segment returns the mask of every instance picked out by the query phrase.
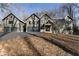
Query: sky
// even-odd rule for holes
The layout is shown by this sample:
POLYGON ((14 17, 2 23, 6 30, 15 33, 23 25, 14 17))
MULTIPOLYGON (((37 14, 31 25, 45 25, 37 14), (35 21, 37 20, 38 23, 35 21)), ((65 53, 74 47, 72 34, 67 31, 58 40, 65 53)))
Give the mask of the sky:
MULTIPOLYGON (((20 19, 26 18, 29 16, 34 13, 42 11, 47 11, 57 8, 58 8, 62 5, 59 3, 12 3, 9 7, 9 8, 13 14, 14 14, 20 19), (26 17, 26 16, 27 16, 27 17, 26 17)), ((7 15, 5 13, 7 12, 3 13, 0 12, 0 19, 2 19, 7 15)))
MULTIPOLYGON (((41 11, 48 11, 53 9, 57 9, 57 8, 61 7, 62 3, 15 3, 11 4, 11 6, 9 8, 13 14, 15 14, 18 18, 22 20, 25 16, 25 18, 29 17, 32 13, 35 13, 41 11), (27 17, 26 17, 26 16, 27 16, 27 17)), ((1 13, 0 11, 0 19, 3 19, 5 15, 5 13, 1 13)), ((79 26, 79 22, 78 20, 78 24, 79 26)))
MULTIPOLYGON (((58 8, 62 5, 59 3, 15 3, 11 4, 11 6, 9 8, 13 14, 15 14, 17 17, 22 19, 22 16, 27 15, 32 15, 30 14, 41 11, 45 10, 43 11, 47 11, 57 8, 58 8)), ((0 13, 0 15, 3 19, 2 15, 5 15, 5 13, 3 14, 4 13, 0 13)))
POLYGON ((31 3, 29 4, 19 4, 25 7, 26 9, 26 11, 27 9, 29 13, 31 13, 41 10, 50 10, 56 8, 57 8, 61 5, 59 4, 58 4, 48 3, 49 4, 41 3, 37 4, 39 3, 35 4, 32 3, 32 4, 31 4, 31 3))
POLYGON ((45 10, 49 10, 57 8, 59 8, 61 4, 57 3, 59 4, 51 3, 22 3, 18 4, 13 4, 19 7, 23 8, 30 14, 31 14, 37 11, 45 10))

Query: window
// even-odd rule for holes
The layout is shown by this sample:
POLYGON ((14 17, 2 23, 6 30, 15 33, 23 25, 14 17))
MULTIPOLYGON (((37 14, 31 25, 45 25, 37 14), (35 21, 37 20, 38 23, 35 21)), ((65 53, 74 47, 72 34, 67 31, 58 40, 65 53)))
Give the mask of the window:
POLYGON ((44 19, 46 20, 46 16, 44 19))
POLYGON ((71 30, 71 28, 69 27, 66 28, 67 30, 71 30))
POLYGON ((31 24, 31 21, 29 21, 29 24, 31 24))
POLYGON ((43 18, 46 20, 49 18, 47 17, 43 18))
POLYGON ((46 27, 46 31, 50 31, 50 26, 44 26, 46 27))
POLYGON ((9 21, 9 24, 13 24, 13 21, 9 21))
POLYGON ((11 17, 12 19, 12 16, 11 17))

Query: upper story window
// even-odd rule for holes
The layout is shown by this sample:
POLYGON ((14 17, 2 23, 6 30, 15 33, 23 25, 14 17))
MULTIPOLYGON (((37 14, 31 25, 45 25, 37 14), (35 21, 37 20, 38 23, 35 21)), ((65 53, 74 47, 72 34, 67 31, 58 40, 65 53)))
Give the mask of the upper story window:
POLYGON ((38 25, 40 21, 38 19, 37 23, 38 25))
POLYGON ((12 19, 12 16, 11 17, 12 19))
POLYGON ((29 24, 31 24, 31 21, 29 21, 29 24))
POLYGON ((9 21, 9 24, 13 24, 13 21, 9 21))
POLYGON ((48 18, 45 17, 44 19, 46 20, 48 18))
POLYGON ((44 19, 47 20, 49 18, 45 16, 44 19))

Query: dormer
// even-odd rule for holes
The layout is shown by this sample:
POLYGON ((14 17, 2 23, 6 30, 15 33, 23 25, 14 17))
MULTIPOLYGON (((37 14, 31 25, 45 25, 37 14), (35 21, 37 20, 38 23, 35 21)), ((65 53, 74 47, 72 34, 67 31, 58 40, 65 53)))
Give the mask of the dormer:
POLYGON ((70 16, 66 16, 65 19, 65 21, 70 22, 72 21, 72 18, 70 16))

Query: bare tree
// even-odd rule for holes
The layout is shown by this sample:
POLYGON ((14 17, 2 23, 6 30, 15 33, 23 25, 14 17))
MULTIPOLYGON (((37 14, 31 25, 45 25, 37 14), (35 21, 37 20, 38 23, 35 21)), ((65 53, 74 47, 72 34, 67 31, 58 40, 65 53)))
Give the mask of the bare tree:
POLYGON ((63 4, 61 7, 63 13, 65 13, 65 14, 70 16, 73 20, 73 27, 74 33, 78 32, 75 30, 79 28, 77 28, 77 23, 78 19, 77 15, 79 12, 78 13, 79 9, 79 5, 76 3, 65 3, 67 4, 63 4))
POLYGON ((1 12, 7 11, 11 12, 11 10, 9 8, 11 4, 7 3, 0 3, 0 8, 1 12))
POLYGON ((76 16, 79 9, 79 7, 77 3, 65 3, 67 4, 62 4, 61 9, 63 13, 64 16, 64 14, 68 15, 73 19, 74 25, 76 25, 77 17, 76 16))
POLYGON ((53 10, 47 10, 49 11, 44 10, 39 12, 34 13, 40 17, 45 14, 47 14, 52 18, 56 17, 57 13, 57 10, 51 9, 53 10))
POLYGON ((77 3, 65 3, 67 4, 62 4, 61 9, 64 14, 66 11, 67 16, 68 14, 74 21, 74 17, 76 16, 77 9, 79 9, 79 7, 77 3))

